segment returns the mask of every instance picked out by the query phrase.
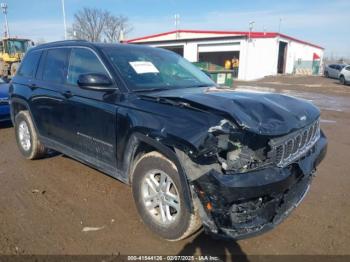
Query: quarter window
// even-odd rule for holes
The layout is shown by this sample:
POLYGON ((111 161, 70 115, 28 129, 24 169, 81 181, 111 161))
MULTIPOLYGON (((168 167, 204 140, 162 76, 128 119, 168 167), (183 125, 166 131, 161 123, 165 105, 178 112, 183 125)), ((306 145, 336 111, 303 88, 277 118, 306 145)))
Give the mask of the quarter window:
POLYGON ((42 51, 36 51, 28 53, 22 62, 20 67, 17 73, 18 76, 27 77, 33 77, 36 71, 37 66, 41 56, 42 51))
POLYGON ((73 85, 77 85, 78 79, 81 74, 97 73, 102 74, 109 75, 101 62, 95 54, 91 51, 87 49, 83 48, 74 48, 71 52, 70 60, 67 78, 68 83, 73 85))
POLYGON ((47 54, 45 64, 43 71, 43 80, 45 81, 57 83, 63 83, 65 78, 66 72, 66 67, 69 51, 69 49, 62 48, 58 48, 56 49, 52 49, 47 51, 47 54))

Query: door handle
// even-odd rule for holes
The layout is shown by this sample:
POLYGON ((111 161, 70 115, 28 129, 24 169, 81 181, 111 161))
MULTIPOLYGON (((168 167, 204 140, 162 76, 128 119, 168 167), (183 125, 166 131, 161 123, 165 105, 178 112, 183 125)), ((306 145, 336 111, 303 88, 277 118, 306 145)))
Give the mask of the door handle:
POLYGON ((70 91, 65 91, 63 94, 64 97, 69 98, 73 96, 73 93, 70 91))

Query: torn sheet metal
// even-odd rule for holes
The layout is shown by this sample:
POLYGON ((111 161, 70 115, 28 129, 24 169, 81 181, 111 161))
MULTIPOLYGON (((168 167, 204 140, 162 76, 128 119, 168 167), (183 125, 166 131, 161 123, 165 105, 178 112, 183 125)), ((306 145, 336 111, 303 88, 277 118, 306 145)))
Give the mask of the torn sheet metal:
POLYGON ((297 205, 301 202, 308 190, 316 167, 325 156, 327 148, 327 142, 323 134, 315 146, 314 150, 294 164, 287 168, 271 167, 241 174, 223 175, 218 169, 204 170, 204 173, 196 179, 190 182, 193 191, 200 201, 203 210, 206 214, 201 214, 204 225, 207 231, 226 237, 238 239, 253 236, 264 232, 273 228, 284 220, 297 205))

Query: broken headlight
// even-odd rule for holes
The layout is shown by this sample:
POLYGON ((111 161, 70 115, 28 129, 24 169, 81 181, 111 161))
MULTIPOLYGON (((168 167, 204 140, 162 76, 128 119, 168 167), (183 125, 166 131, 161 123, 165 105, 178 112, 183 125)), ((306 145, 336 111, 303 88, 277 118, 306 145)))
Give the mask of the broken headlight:
POLYGON ((258 153, 251 149, 246 145, 242 144, 242 142, 244 135, 240 129, 239 131, 234 124, 228 120, 221 120, 219 125, 209 128, 208 132, 215 136, 217 140, 217 146, 216 155, 217 159, 220 163, 223 170, 228 171, 233 171, 238 173, 242 173, 250 171, 259 168, 264 162, 263 158, 258 153))
POLYGON ((219 146, 220 151, 217 155, 218 160, 224 170, 229 171, 234 171, 240 173, 247 172, 256 169, 264 162, 259 159, 254 151, 238 142, 227 141, 227 148, 220 148, 219 146))

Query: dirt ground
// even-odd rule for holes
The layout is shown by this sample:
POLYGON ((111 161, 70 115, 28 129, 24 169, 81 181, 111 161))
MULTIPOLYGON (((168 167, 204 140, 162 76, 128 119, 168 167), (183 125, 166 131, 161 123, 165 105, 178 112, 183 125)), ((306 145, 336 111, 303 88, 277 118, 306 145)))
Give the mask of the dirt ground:
POLYGON ((266 78, 255 82, 236 82, 235 86, 241 88, 266 89, 278 92, 287 92, 315 94, 317 103, 317 94, 323 94, 337 104, 338 99, 342 101, 341 105, 330 109, 321 105, 322 113, 322 127, 329 139, 328 155, 319 168, 309 193, 299 207, 277 228, 260 236, 240 241, 215 240, 201 233, 179 242, 167 242, 150 233, 141 222, 134 206, 130 188, 118 181, 67 157, 61 155, 37 161, 27 161, 22 158, 16 146, 13 128, 9 124, 0 126, 0 254, 119 254, 134 255, 177 254, 196 255, 205 254, 227 256, 234 254, 246 255, 263 254, 350 254, 350 140, 350 110, 347 106, 350 102, 350 86, 341 86, 334 80, 317 77, 293 77, 283 76, 266 78), (87 227, 97 227, 97 231, 83 231, 87 227))

